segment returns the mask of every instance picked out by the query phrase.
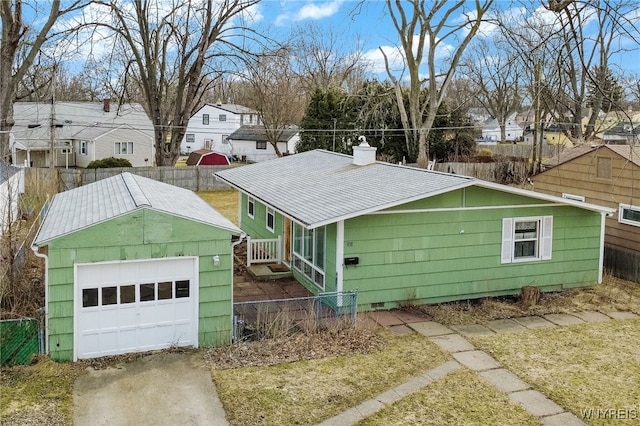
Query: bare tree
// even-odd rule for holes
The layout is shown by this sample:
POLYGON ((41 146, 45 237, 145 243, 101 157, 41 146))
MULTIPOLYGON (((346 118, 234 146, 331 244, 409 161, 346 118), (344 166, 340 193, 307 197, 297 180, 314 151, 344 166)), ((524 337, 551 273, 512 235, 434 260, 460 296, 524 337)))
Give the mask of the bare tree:
POLYGON ((341 87, 346 89, 357 90, 358 86, 361 81, 366 66, 362 61, 362 53, 356 39, 355 45, 350 39, 349 46, 354 46, 353 50, 345 52, 344 43, 345 35, 332 28, 324 29, 312 25, 301 27, 295 31, 296 35, 290 43, 289 52, 292 56, 293 66, 297 71, 304 85, 305 92, 310 94, 316 89, 326 90, 330 87, 341 87))
POLYGON ((299 124, 306 106, 306 100, 302 91, 300 81, 296 74, 292 69, 290 60, 291 56, 286 49, 281 49, 276 52, 261 55, 249 61, 246 74, 246 81, 250 83, 251 88, 248 99, 252 107, 258 111, 262 122, 265 128, 266 136, 278 156, 282 156, 277 144, 285 129, 299 124))
POLYGON ((136 0, 128 8, 116 0, 98 2, 109 9, 112 22, 94 22, 94 25, 105 27, 115 33, 123 48, 117 54, 125 54, 127 60, 124 72, 130 80, 135 82, 154 127, 157 165, 174 165, 179 155, 180 145, 190 117, 201 104, 203 96, 212 85, 220 71, 213 69, 214 61, 232 57, 245 49, 236 43, 243 43, 252 29, 238 23, 244 13, 260 0, 190 0, 176 1, 168 5, 158 0, 136 0))
POLYGON ((15 122, 13 116, 13 104, 16 99, 19 84, 26 75, 44 44, 53 37, 60 35, 52 33, 53 26, 60 17, 82 8, 87 4, 88 0, 75 0, 64 3, 60 0, 53 0, 49 2, 14 0, 0 1, 0 16, 2 23, 2 37, 0 43, 0 161, 8 162, 9 154, 9 135, 15 122), (25 8, 28 8, 33 23, 42 23, 39 29, 25 20, 25 8))
POLYGON ((482 39, 474 45, 473 53, 468 56, 464 64, 466 75, 475 85, 475 96, 481 104, 497 121, 500 127, 500 141, 506 141, 506 135, 505 125, 508 117, 520 108, 522 101, 522 97, 520 92, 519 77, 522 72, 521 63, 514 58, 505 45, 494 36, 493 43, 494 49, 492 49, 486 39, 482 39))
POLYGON ((467 2, 462 0, 453 2, 445 0, 428 1, 422 0, 411 0, 407 2, 387 0, 387 7, 394 26, 400 38, 400 49, 405 62, 405 68, 409 76, 408 99, 408 108, 404 106, 402 81, 396 77, 390 68, 389 59, 382 48, 380 49, 384 57, 387 73, 393 84, 410 155, 416 155, 419 167, 426 167, 429 159, 428 136, 442 102, 463 54, 470 42, 478 31, 484 15, 494 0, 475 0, 473 10, 466 10, 467 2), (443 68, 439 67, 438 54, 446 44, 450 44, 449 59, 441 62, 443 68), (423 78, 420 70, 426 55, 427 77, 423 78), (454 19, 456 13, 460 13, 463 19, 454 19), (427 96, 422 96, 426 88, 427 96))

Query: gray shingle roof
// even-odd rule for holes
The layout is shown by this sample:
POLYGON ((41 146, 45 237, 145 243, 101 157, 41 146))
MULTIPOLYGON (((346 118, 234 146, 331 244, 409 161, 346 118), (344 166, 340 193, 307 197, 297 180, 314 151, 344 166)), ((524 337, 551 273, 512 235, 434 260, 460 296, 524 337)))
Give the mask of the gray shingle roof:
MULTIPOLYGON (((260 125, 243 125, 227 137, 231 140, 258 141, 267 141, 266 131, 264 126, 260 125)), ((297 127, 283 129, 283 130, 277 142, 287 142, 300 131, 297 127)))
POLYGON ((234 168, 214 173, 219 177, 303 224, 311 228, 434 195, 470 185, 474 182, 474 178, 431 171, 379 162, 364 166, 353 166, 351 156, 320 150, 315 150, 241 167, 234 168))
MULTIPOLYGON (((14 175, 20 171, 20 169, 14 166, 9 165, 3 162, 0 162, 0 184, 1 184, 7 181, 14 175)), ((0 198, 1 197, 5 194, 0 194, 0 198)))
POLYGON ((68 234, 140 209, 147 208, 221 228, 239 234, 241 230, 191 191, 126 172, 115 176, 71 190, 57 194, 54 198, 33 243, 39 245, 68 234))

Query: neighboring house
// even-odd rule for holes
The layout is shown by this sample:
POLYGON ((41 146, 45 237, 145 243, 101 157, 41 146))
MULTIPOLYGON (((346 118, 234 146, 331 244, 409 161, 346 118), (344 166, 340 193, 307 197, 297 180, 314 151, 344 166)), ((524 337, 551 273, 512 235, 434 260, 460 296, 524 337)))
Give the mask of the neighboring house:
MULTIPOLYGON (((514 112, 507 117, 505 121, 505 135, 506 141, 516 141, 523 137, 523 128, 516 123, 517 112, 514 112)), ((482 136, 483 140, 496 141, 501 141, 501 129, 497 119, 493 118, 484 122, 482 132, 482 136)))
POLYGON ((3 235, 10 225, 17 219, 20 212, 19 207, 20 195, 24 193, 24 170, 20 168, 8 165, 4 163, 0 162, 0 236, 3 235))
POLYGON ((86 167, 91 161, 111 157, 123 158, 129 160, 133 166, 141 166, 152 165, 155 157, 153 125, 140 104, 111 105, 109 99, 102 102, 56 102, 53 106, 47 103, 21 102, 14 103, 14 115, 16 123, 13 128, 10 139, 13 160, 15 164, 37 167, 48 167, 50 155, 54 155, 54 164, 58 167, 86 167), (50 129, 53 129, 53 153, 51 149, 52 137, 50 129), (51 127, 52 113, 55 118, 51 127))
POLYGON ((602 133, 601 137, 602 141, 606 144, 638 145, 640 145, 640 122, 630 122, 622 122, 602 133))
POLYGON ((207 149, 226 154, 231 154, 231 148, 227 142, 227 137, 243 125, 256 125, 261 124, 258 112, 250 108, 241 105, 231 104, 219 104, 206 104, 199 109, 189 120, 186 132, 181 144, 181 152, 188 154, 194 151, 202 149, 207 149))
POLYGON ((375 147, 354 146, 354 157, 318 149, 261 163, 215 172, 216 176, 240 190, 240 226, 251 238, 266 239, 279 238, 283 243, 283 262, 289 265, 298 280, 314 293, 357 290, 359 310, 364 310, 520 293, 522 286, 536 286, 545 292, 595 284, 602 280, 602 245, 604 216, 614 211, 607 208, 483 181, 474 178, 379 162, 375 162, 375 147))
POLYGON ((124 173, 58 194, 54 198, 33 243, 36 254, 45 258, 46 274, 45 296, 47 353, 55 360, 72 360, 179 346, 209 346, 229 344, 232 337, 232 236, 242 233, 239 229, 191 191, 128 173, 124 173))
MULTIPOLYGON (((241 127, 230 135, 228 139, 231 145, 231 152, 233 156, 243 161, 247 161, 258 162, 278 158, 274 148, 268 140, 264 126, 260 125, 256 126, 246 125, 241 127)), ((277 143, 280 154, 291 154, 295 153, 296 145, 300 141, 300 137, 298 127, 294 127, 283 129, 277 143)))
POLYGON ((224 154, 218 153, 210 150, 203 149, 192 152, 186 162, 187 166, 193 166, 216 165, 229 166, 230 164, 229 158, 224 154))
POLYGON ((582 145, 562 152, 560 156, 549 160, 544 171, 533 178, 535 191, 606 206, 617 211, 617 215, 607 218, 605 228, 605 268, 611 270, 616 276, 640 282, 640 147, 626 145, 582 145))

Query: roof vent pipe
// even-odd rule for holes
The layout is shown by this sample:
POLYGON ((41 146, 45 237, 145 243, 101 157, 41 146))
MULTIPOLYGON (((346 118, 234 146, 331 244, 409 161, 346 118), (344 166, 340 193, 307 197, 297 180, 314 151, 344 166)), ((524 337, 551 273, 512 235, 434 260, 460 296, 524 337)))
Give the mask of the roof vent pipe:
POLYGON ((376 147, 371 147, 367 142, 365 136, 362 135, 357 138, 360 142, 359 146, 353 146, 353 164, 358 166, 362 166, 372 164, 376 162, 376 147))

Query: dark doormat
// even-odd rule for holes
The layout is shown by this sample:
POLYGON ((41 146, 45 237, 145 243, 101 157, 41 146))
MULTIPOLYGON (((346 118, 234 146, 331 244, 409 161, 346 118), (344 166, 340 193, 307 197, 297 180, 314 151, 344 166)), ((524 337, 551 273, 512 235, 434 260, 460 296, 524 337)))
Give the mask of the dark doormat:
POLYGON ((286 265, 282 264, 269 264, 271 265, 267 265, 272 272, 287 272, 290 270, 289 269, 286 265))

